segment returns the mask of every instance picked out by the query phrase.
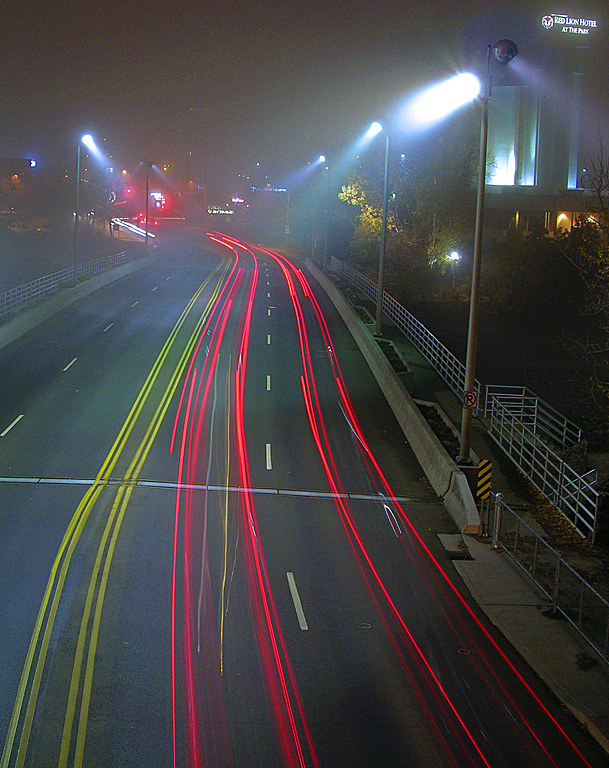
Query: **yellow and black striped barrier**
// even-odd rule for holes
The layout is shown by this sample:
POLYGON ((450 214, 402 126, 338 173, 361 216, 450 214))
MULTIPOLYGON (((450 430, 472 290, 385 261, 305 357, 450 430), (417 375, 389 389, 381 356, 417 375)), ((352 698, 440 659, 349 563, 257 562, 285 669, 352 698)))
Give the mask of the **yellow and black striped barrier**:
POLYGON ((489 499, 491 491, 492 467, 492 461, 484 459, 479 462, 477 485, 477 492, 476 494, 479 499, 489 499))

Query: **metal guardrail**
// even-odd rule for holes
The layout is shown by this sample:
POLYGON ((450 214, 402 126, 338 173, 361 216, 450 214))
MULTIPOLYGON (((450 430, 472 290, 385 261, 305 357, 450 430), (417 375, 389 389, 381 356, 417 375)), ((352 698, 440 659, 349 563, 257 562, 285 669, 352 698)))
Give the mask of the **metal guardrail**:
MULTIPOLYGON (((525 387, 517 387, 498 385, 482 385, 476 380, 479 401, 491 436, 510 458, 563 514, 580 533, 595 542, 601 496, 593 487, 595 478, 583 478, 556 454, 554 447, 565 448, 577 444, 583 438, 581 429, 525 387)), ((391 296, 384 291, 383 311, 412 342, 434 368, 461 401, 464 392, 465 366, 410 313, 391 296)), ((377 285, 372 279, 334 257, 331 265, 336 274, 350 282, 376 303, 377 285)))
POLYGON ((124 251, 119 253, 85 262, 78 265, 78 274, 79 276, 83 275, 88 276, 120 266, 127 261, 127 255, 124 251))
POLYGON ((565 448, 579 443, 582 439, 582 430, 576 425, 526 387, 499 385, 486 385, 485 390, 484 414, 486 418, 493 407, 492 400, 496 400, 531 431, 535 434, 544 436, 558 446, 565 448))
MULTIPOLYGON (((57 291, 61 285, 74 280, 74 268, 70 267, 54 273, 41 277, 0 294, 0 318, 12 312, 17 311, 39 299, 57 291)), ((115 267, 126 262, 127 258, 126 252, 122 252, 109 256, 103 257, 79 264, 77 270, 77 276, 89 276, 115 267)))
MULTIPOLYGON (((444 380, 453 392, 461 399, 463 395, 465 378, 465 367, 458 358, 443 345, 423 324, 390 295, 385 290, 383 298, 383 311, 394 323, 413 343, 444 380)), ((377 284, 372 279, 341 261, 332 257, 332 268, 336 273, 353 284, 372 300, 376 302, 378 293, 377 284)), ((481 403, 482 385, 477 380, 474 385, 478 393, 478 402, 481 403)))
POLYGON ((559 612, 600 656, 609 665, 609 602, 574 569, 566 562, 561 553, 555 550, 503 501, 502 494, 496 494, 493 507, 492 518, 489 522, 493 546, 502 550, 531 578, 551 603, 550 609, 559 612))
POLYGON ((514 414, 501 404, 497 398, 492 398, 490 405, 488 432, 494 440, 535 485, 563 514, 581 534, 594 541, 596 536, 601 496, 588 480, 581 476, 536 435, 514 414))

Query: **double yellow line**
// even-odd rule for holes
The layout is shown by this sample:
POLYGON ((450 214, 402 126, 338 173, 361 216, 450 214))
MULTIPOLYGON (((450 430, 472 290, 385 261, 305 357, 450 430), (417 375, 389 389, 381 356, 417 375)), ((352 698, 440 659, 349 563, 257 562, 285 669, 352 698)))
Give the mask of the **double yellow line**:
POLYGON ((80 699, 77 736, 73 764, 77 768, 82 765, 95 658, 105 594, 116 542, 133 489, 206 320, 217 300, 230 265, 229 259, 224 259, 197 290, 180 316, 158 356, 98 474, 78 506, 68 526, 51 569, 27 653, 0 763, 0 768, 8 768, 13 755, 20 720, 22 725, 14 768, 22 768, 25 761, 53 628, 73 554, 100 493, 107 484, 182 327, 203 291, 214 277, 218 280, 212 295, 188 340, 151 420, 119 487, 99 544, 85 601, 74 659, 58 764, 59 768, 67 766, 71 748, 73 727, 80 699), (94 621, 89 631, 91 613, 94 621), (84 679, 81 673, 85 661, 84 679))

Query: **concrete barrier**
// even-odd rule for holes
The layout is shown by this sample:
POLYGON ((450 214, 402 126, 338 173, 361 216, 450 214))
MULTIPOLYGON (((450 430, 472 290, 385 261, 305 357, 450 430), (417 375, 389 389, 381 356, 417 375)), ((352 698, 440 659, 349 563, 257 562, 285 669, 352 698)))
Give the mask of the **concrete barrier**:
POLYGON ((433 489, 443 501, 446 508, 462 533, 478 534, 481 526, 479 514, 466 475, 454 462, 417 407, 414 401, 375 342, 371 334, 355 313, 348 302, 329 279, 308 259, 305 266, 331 299, 346 324, 383 392, 402 430, 433 489))
POLYGON ((154 253, 153 255, 130 262, 98 274, 75 286, 60 288, 57 292, 42 300, 32 308, 26 309, 15 318, 0 326, 0 350, 68 306, 98 289, 153 263, 159 257, 154 253))

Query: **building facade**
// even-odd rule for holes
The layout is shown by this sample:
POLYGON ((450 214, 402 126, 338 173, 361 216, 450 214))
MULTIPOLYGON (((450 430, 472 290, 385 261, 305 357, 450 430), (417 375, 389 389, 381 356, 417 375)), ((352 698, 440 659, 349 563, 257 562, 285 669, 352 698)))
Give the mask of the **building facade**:
POLYGON ((530 11, 534 18, 514 31, 514 39, 520 50, 520 55, 504 68, 494 63, 491 73, 493 85, 489 104, 488 169, 485 226, 491 233, 513 227, 529 230, 543 228, 553 232, 560 228, 570 228, 577 215, 589 212, 591 196, 586 187, 586 160, 595 150, 594 143, 598 136, 595 76, 597 65, 595 59, 601 39, 603 25, 599 16, 573 8, 571 14, 553 13, 554 7, 530 11))

